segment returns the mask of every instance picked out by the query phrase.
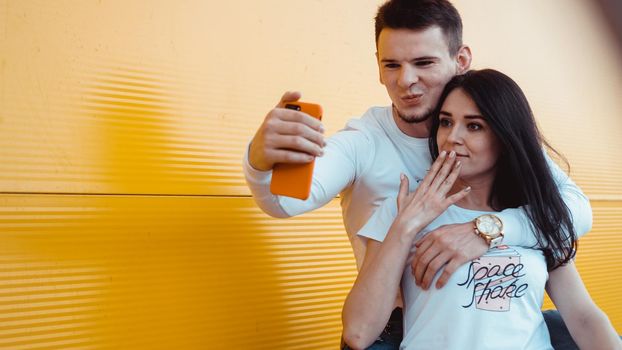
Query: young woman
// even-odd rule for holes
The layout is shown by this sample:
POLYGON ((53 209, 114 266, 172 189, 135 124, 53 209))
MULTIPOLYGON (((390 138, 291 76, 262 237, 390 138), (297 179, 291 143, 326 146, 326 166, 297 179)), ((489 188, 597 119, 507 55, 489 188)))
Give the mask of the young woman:
POLYGON ((508 76, 493 70, 469 71, 450 80, 442 94, 433 127, 430 148, 434 162, 428 174, 413 193, 408 192, 408 179, 402 175, 398 198, 388 199, 358 234, 369 238, 365 260, 355 284, 346 301, 343 313, 344 339, 351 348, 362 349, 374 342, 386 324, 394 305, 394 297, 401 288, 404 304, 404 337, 401 345, 402 349, 551 349, 549 334, 540 310, 545 288, 560 312, 574 339, 582 349, 622 349, 621 343, 608 319, 591 300, 577 272, 573 261, 576 245, 571 216, 557 189, 542 148, 545 142, 541 137, 526 99, 520 88, 508 76), (425 234, 441 225, 474 220, 474 234, 482 236, 482 244, 492 246, 484 256, 460 267, 445 281, 436 276, 432 284, 416 285, 409 268, 416 251, 427 249, 425 234), (502 225, 495 216, 498 211, 523 206, 537 234, 535 247, 502 246, 502 225))

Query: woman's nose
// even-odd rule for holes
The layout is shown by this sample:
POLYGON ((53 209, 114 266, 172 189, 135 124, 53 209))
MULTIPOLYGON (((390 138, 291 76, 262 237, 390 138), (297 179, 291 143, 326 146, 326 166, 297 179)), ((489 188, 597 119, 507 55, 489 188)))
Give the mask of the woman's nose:
POLYGON ((464 142, 463 137, 463 129, 461 126, 457 125, 452 128, 447 138, 448 142, 461 144, 464 142))

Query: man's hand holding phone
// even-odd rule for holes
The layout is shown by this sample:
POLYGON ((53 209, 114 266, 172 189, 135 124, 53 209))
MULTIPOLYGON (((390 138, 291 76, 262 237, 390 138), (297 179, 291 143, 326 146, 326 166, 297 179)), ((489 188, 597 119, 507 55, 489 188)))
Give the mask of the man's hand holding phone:
POLYGON ((251 143, 249 151, 249 162, 254 169, 265 171, 273 169, 276 163, 283 163, 298 164, 312 162, 316 156, 323 156, 323 149, 326 144, 323 136, 324 130, 321 121, 301 111, 285 108, 288 103, 297 102, 301 96, 300 92, 286 92, 282 97, 279 103, 266 116, 262 124, 256 133, 251 143))

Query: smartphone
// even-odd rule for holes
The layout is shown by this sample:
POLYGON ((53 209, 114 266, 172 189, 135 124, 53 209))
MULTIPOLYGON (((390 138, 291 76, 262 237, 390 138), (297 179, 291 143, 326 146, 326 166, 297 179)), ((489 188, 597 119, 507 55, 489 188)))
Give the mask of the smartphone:
MULTIPOLYGON (((270 188, 271 192, 276 195, 283 195, 304 200, 309 197, 315 160, 309 163, 299 164, 294 164, 278 163, 274 165, 270 188)), ((299 101, 286 103, 285 108, 291 109, 303 112, 320 120, 322 119, 322 109, 320 105, 312 103, 298 102, 299 101)))

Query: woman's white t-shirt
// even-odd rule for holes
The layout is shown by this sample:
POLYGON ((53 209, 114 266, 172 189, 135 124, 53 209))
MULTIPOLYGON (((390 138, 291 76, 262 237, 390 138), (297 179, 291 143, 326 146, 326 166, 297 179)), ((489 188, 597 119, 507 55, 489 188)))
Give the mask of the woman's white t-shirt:
MULTIPOLYGON (((540 250, 514 246, 501 246, 491 249, 481 257, 459 267, 442 289, 436 289, 435 284, 440 272, 435 277, 430 289, 424 290, 416 286, 410 265, 416 248, 414 244, 404 267, 401 285, 404 302, 404 338, 399 349, 552 349, 548 331, 541 312, 545 284, 548 278, 546 262, 540 250)), ((357 234, 382 242, 397 214, 397 207, 395 198, 388 198, 357 234)), ((487 212, 477 211, 452 206, 418 234, 415 242, 434 229, 447 224, 468 222, 487 212)))

